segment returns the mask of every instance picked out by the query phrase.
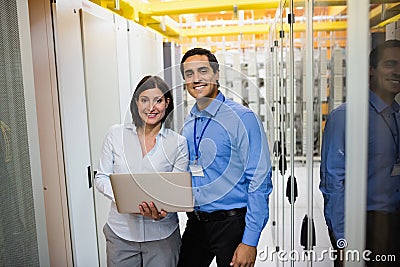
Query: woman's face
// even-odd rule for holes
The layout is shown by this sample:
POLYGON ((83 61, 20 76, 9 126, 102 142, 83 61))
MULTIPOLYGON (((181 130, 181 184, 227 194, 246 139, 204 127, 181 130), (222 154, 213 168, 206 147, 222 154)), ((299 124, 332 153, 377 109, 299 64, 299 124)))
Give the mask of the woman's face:
POLYGON ((146 126, 155 126, 160 123, 164 116, 169 103, 169 99, 165 99, 165 98, 161 90, 157 88, 148 89, 139 94, 138 98, 136 101, 138 109, 138 113, 140 117, 146 126))

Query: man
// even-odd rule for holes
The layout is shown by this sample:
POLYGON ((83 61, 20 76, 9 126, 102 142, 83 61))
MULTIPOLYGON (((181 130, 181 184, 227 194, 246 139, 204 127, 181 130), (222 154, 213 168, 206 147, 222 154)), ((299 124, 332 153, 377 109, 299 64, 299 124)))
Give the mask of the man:
POLYGON ((195 48, 186 52, 181 61, 181 70, 188 92, 196 99, 196 103, 191 110, 185 122, 183 133, 188 142, 190 158, 190 170, 192 174, 193 191, 195 200, 195 211, 187 214, 188 219, 186 228, 182 238, 182 244, 178 266, 183 267, 209 266, 215 255, 218 266, 254 266, 257 252, 256 248, 261 232, 268 221, 268 197, 272 190, 270 156, 266 136, 261 122, 251 110, 227 98, 218 90, 219 66, 217 59, 208 49, 195 48))
MULTIPOLYGON (((367 216, 366 229, 366 248, 373 252, 370 256, 371 261, 365 263, 369 266, 399 266, 400 260, 399 252, 400 244, 400 166, 399 149, 400 145, 399 138, 399 104, 394 100, 396 95, 400 92, 400 40, 389 40, 372 50, 370 54, 370 70, 369 121, 368 144, 367 216), (376 255, 396 255, 397 262, 380 262, 376 255)), ((344 238, 344 190, 346 145, 345 144, 345 121, 346 103, 333 110, 328 117, 323 137, 320 172, 321 176, 320 189, 323 193, 325 205, 324 210, 325 218, 332 243, 335 248, 337 240, 344 238)), ((336 261, 334 266, 338 266, 342 262, 336 261)))

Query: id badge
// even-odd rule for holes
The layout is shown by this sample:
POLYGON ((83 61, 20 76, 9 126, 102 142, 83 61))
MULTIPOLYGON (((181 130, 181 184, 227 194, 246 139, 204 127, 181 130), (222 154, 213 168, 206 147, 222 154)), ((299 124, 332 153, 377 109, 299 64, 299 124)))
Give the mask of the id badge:
POLYGON ((192 176, 204 177, 204 175, 203 170, 201 165, 189 165, 190 170, 192 174, 192 176))
POLYGON ((391 176, 399 176, 400 174, 400 163, 396 163, 396 165, 395 163, 392 169, 391 176))

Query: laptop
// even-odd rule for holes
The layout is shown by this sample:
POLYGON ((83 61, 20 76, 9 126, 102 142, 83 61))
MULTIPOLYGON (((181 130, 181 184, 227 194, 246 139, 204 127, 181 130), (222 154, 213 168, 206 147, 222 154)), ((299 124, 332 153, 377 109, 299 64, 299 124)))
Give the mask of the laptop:
POLYGON ((111 183, 113 190, 117 208, 119 213, 140 213, 139 206, 143 201, 148 203, 153 202, 159 211, 163 209, 168 212, 186 212, 193 211, 194 201, 192 191, 192 181, 190 172, 156 172, 152 173, 110 174, 111 183))

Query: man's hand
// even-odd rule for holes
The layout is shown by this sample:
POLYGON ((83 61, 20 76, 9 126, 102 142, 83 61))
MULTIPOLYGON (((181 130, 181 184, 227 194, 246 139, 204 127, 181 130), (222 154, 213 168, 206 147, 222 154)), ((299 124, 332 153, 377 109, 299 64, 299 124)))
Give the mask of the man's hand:
POLYGON ((257 251, 256 247, 247 245, 242 243, 240 243, 236 249, 233 256, 231 261, 230 266, 239 267, 253 267, 255 263, 257 252, 257 251))
POLYGON ((150 202, 150 204, 145 203, 147 202, 141 202, 143 203, 139 205, 139 209, 142 216, 149 217, 155 220, 159 220, 167 216, 167 212, 163 210, 162 209, 160 213, 153 202, 150 202))

